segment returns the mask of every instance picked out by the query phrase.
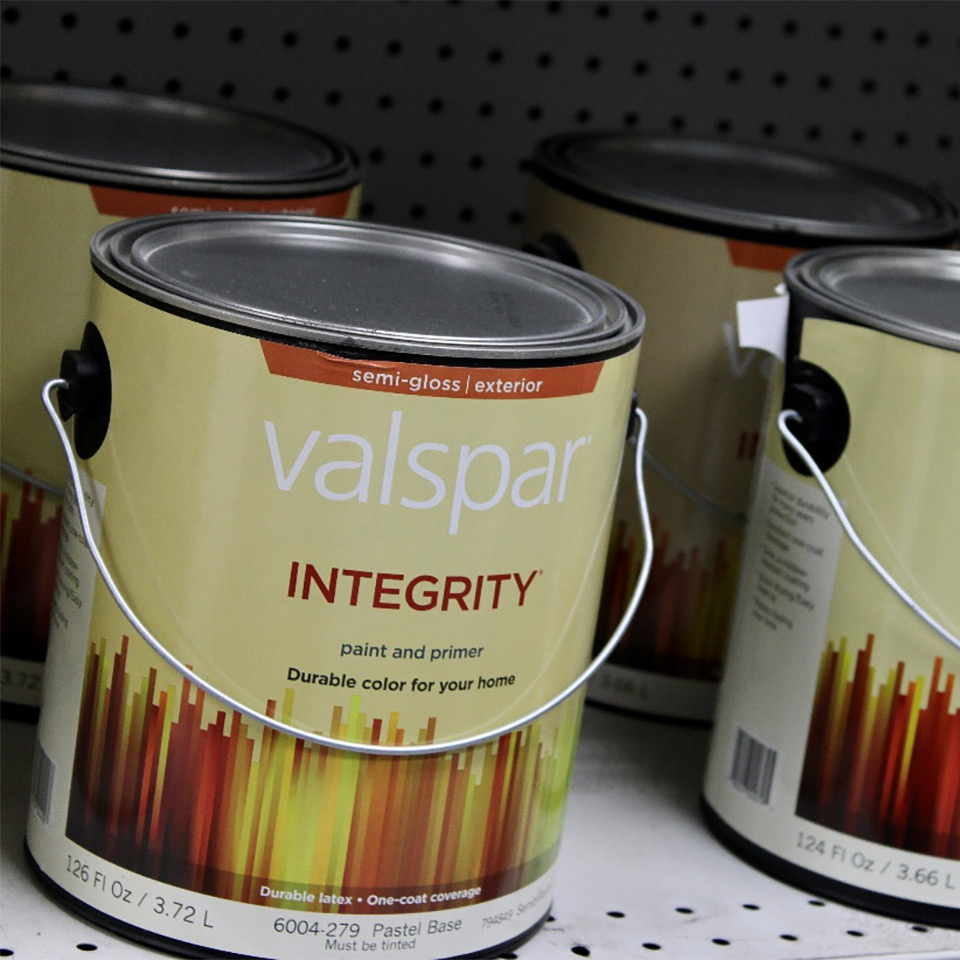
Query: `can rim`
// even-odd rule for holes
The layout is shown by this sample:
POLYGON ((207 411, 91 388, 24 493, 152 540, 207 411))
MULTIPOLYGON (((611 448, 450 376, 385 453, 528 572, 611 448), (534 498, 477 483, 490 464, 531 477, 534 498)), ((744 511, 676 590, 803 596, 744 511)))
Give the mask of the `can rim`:
POLYGON ((252 335, 318 348, 331 347, 352 352, 461 359, 469 362, 531 360, 548 364, 568 358, 594 358, 627 352, 641 340, 645 322, 643 310, 633 298, 605 281, 584 272, 526 253, 478 241, 419 230, 345 220, 292 215, 197 213, 143 217, 118 222, 101 229, 91 241, 92 267, 104 280, 139 299, 194 320, 252 335), (225 299, 151 269, 151 252, 187 233, 198 239, 255 236, 270 228, 283 230, 298 241, 315 237, 341 246, 387 253, 413 251, 498 270, 568 300, 588 313, 590 321, 575 328, 515 336, 443 335, 365 326, 337 321, 299 319, 285 313, 225 299))
POLYGON ((316 152, 317 165, 289 171, 287 176, 275 169, 229 172, 135 163, 107 157, 99 159, 85 158, 75 151, 34 146, 27 143, 11 144, 7 136, 0 144, 0 165, 27 172, 96 185, 131 188, 148 192, 173 192, 187 196, 288 197, 327 194, 355 186, 361 179, 361 163, 354 149, 338 138, 271 116, 222 106, 133 91, 32 82, 4 82, 4 96, 34 97, 40 100, 58 98, 81 105, 85 102, 131 106, 147 111, 181 112, 184 117, 213 119, 237 128, 245 125, 252 133, 286 138, 316 152))
POLYGON ((848 243, 878 242, 931 245, 953 242, 960 230, 958 212, 946 198, 911 182, 878 171, 800 151, 788 151, 746 141, 710 139, 671 132, 629 133, 613 130, 570 132, 550 136, 537 146, 532 161, 532 174, 549 186, 608 209, 660 223, 727 237, 802 248, 848 243), (766 213, 740 206, 706 202, 640 183, 614 183, 570 159, 570 149, 578 144, 607 142, 635 143, 649 150, 685 150, 692 158, 710 152, 733 159, 757 158, 783 170, 811 177, 833 177, 856 181, 916 206, 920 219, 883 224, 849 220, 826 220, 791 214, 766 213))
POLYGON ((932 279, 939 274, 943 279, 955 280, 960 294, 960 251, 909 247, 857 246, 836 246, 801 253, 788 261, 783 275, 790 293, 800 295, 804 301, 845 319, 924 344, 960 352, 960 328, 952 330, 870 304, 837 288, 838 282, 857 273, 864 275, 869 268, 883 270, 885 278, 889 279, 893 268, 904 278, 932 279))

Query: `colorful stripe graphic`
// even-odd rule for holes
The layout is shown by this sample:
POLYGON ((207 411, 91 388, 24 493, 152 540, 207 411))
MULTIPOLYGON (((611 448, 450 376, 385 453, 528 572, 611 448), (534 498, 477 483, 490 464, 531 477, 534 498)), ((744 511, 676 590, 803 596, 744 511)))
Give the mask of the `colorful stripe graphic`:
MULTIPOLYGON (((623 639, 613 653, 611 662, 634 668, 686 678, 717 680, 721 670, 736 584, 739 537, 720 538, 713 544, 711 559, 705 563, 698 548, 677 551, 670 556, 670 534, 654 516, 652 520, 655 547, 650 576, 639 608, 623 639)), ((605 642, 616 628, 637 577, 642 556, 642 545, 624 522, 620 523, 608 562, 598 624, 598 638, 605 642)))
MULTIPOLYGON (((161 689, 156 668, 137 683, 126 671, 128 639, 124 636, 120 651, 108 657, 104 643, 90 645, 86 664, 67 826, 68 838, 123 868, 186 889, 243 902, 266 903, 260 889, 309 891, 317 896, 352 898, 352 904, 282 901, 284 908, 346 913, 374 912, 361 901, 366 895, 403 896, 480 889, 474 897, 391 907, 391 912, 433 910, 487 900, 517 890, 542 876, 556 858, 580 719, 580 700, 560 706, 545 719, 495 741, 456 753, 397 758, 355 754, 326 748, 247 722, 237 712, 218 710, 204 723, 204 694, 184 680, 161 689)), ((330 735, 370 743, 405 743, 398 713, 368 723, 354 698, 348 710, 333 708, 330 735)), ((287 690, 281 716, 288 720, 295 695, 287 690)), ((433 718, 416 742, 430 742, 436 725, 433 718)), ((267 713, 274 716, 276 702, 268 701, 267 713)))
POLYGON ((8 490, 0 494, 0 525, 2 529, 4 566, 0 599, 0 633, 3 655, 40 662, 45 658, 60 536, 62 506, 56 502, 51 509, 50 494, 26 481, 21 481, 20 488, 12 498, 8 490))
POLYGON ((870 635, 853 660, 844 636, 837 649, 830 640, 822 655, 796 812, 801 817, 847 834, 896 848, 952 859, 960 859, 960 709, 949 710, 956 684, 956 673, 944 671, 943 658, 935 658, 929 692, 925 697, 925 676, 907 682, 902 660, 877 687, 873 665, 874 635, 870 635))

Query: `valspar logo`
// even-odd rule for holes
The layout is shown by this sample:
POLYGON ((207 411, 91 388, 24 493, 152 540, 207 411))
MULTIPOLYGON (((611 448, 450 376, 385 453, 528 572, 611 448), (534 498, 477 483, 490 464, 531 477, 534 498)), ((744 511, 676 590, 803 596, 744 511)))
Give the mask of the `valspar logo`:
POLYGON ((373 497, 386 506, 394 503, 394 482, 400 476, 412 476, 420 496, 401 495, 395 499, 401 508, 416 510, 442 509, 448 511, 448 534, 457 534, 465 511, 484 512, 503 504, 523 510, 565 501, 574 460, 583 458, 581 451, 592 442, 592 436, 582 436, 555 444, 545 440, 531 443, 512 455, 505 447, 492 443, 454 447, 439 442, 422 442, 405 447, 402 441, 402 411, 392 412, 386 451, 379 458, 370 440, 361 435, 312 430, 305 439, 280 437, 273 421, 263 422, 277 489, 288 492, 311 482, 316 493, 329 500, 368 503, 373 497))

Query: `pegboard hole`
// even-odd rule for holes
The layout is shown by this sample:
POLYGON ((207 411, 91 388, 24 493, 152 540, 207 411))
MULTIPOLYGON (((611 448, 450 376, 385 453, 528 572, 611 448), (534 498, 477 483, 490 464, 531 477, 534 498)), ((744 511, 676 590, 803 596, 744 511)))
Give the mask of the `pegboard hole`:
POLYGON ((243 28, 238 26, 239 27, 233 27, 228 33, 228 38, 231 43, 237 44, 243 42, 246 36, 246 32, 243 28))
POLYGON ((751 911, 757 911, 761 909, 760 906, 752 903, 745 903, 741 906, 745 909, 751 911))
POLYGON ((339 52, 345 52, 350 49, 352 42, 351 37, 344 35, 339 35, 334 42, 334 49, 339 52))
POLYGON ((730 946, 732 942, 724 938, 713 938, 712 943, 719 946, 730 946))
POLYGON ((623 918, 626 916, 624 912, 617 910, 607 911, 607 916, 618 919, 623 918))
POLYGON ((133 19, 128 17, 123 17, 117 23, 117 28, 119 33, 126 34, 133 32, 135 25, 133 19))
POLYGON ((61 15, 60 22, 61 26, 66 29, 72 29, 77 26, 78 19, 76 14, 72 12, 68 12, 61 15))
POLYGON ((228 99, 232 98, 236 93, 236 86, 231 82, 224 82, 219 89, 219 94, 221 98, 228 99))
POLYGON ((169 78, 165 84, 165 90, 168 94, 175 95, 181 90, 182 84, 180 80, 176 78, 169 78))
POLYGON ((98 946, 94 944, 83 942, 85 943, 78 943, 75 948, 80 951, 87 952, 92 952, 98 950, 98 946))
POLYGON ((70 75, 68 71, 63 69, 58 69, 53 75, 54 82, 59 83, 69 83, 70 75))
POLYGON ((705 14, 701 11, 696 11, 690 15, 690 24, 695 27, 699 28, 706 24, 707 18, 705 14))
POLYGON ((925 926, 919 925, 912 925, 910 929, 916 932, 925 933, 929 932, 929 928, 925 926))
POLYGON ((784 21, 781 29, 785 36, 795 36, 799 31, 799 24, 793 19, 784 21))
POLYGON ((121 74, 115 74, 109 79, 109 84, 114 87, 121 88, 126 85, 126 77, 121 74))
POLYGON ((799 940, 798 936, 791 934, 781 934, 780 939, 790 942, 795 942, 799 940))
POLYGON ((847 930, 846 934, 852 937, 859 938, 864 937, 864 933, 862 931, 854 930, 847 930))
MULTIPOLYGON (((277 102, 284 102, 288 100, 290 95, 290 90, 286 87, 282 86, 276 88, 273 92, 273 99, 277 102)), ((330 104, 330 94, 328 94, 326 103, 330 104)))
POLYGON ((650 951, 658 951, 662 949, 661 945, 653 942, 642 943, 643 948, 650 951))
POLYGON ((184 22, 180 22, 175 24, 172 30, 173 36, 178 39, 182 39, 188 36, 190 32, 190 26, 184 22))
POLYGON ((808 904, 815 907, 823 907, 827 906, 825 902, 817 899, 808 900, 808 904))
POLYGON ((675 912, 680 914, 687 915, 693 914, 695 911, 691 908, 684 906, 675 908, 675 912))
POLYGON ((583 945, 578 945, 571 948, 571 953, 583 957, 589 957, 591 954, 589 948, 583 945))
POLYGON ((286 31, 281 38, 281 42, 284 46, 289 47, 295 46, 299 41, 299 34, 295 31, 286 31))
POLYGON ((0 948, 0 957, 9 957, 14 955, 14 951, 8 948, 0 948))
POLYGON ((15 7, 8 7, 3 12, 3 22, 9 24, 14 24, 18 22, 20 15, 19 9, 15 7))

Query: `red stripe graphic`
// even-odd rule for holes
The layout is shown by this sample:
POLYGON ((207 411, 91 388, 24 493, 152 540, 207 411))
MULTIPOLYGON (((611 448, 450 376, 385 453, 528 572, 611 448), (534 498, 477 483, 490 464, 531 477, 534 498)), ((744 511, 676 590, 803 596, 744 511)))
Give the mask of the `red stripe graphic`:
POLYGON ((796 811, 797 815, 844 833, 896 848, 952 859, 960 859, 960 709, 949 709, 956 687, 956 673, 945 671, 942 657, 935 658, 925 706, 923 702, 926 679, 923 675, 907 682, 905 664, 901 662, 876 689, 873 664, 874 636, 857 652, 852 679, 843 666, 849 657, 845 637, 836 648, 831 641, 824 650, 812 714, 796 811))
POLYGON ((173 213, 212 211, 258 213, 283 213, 336 218, 344 216, 348 207, 351 190, 315 196, 276 198, 248 198, 201 196, 145 192, 136 190, 94 185, 90 188, 98 213, 107 216, 130 217, 173 213))

